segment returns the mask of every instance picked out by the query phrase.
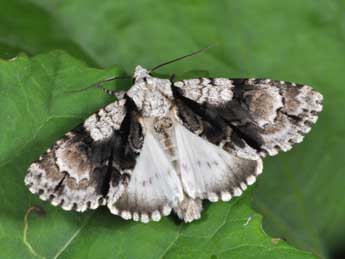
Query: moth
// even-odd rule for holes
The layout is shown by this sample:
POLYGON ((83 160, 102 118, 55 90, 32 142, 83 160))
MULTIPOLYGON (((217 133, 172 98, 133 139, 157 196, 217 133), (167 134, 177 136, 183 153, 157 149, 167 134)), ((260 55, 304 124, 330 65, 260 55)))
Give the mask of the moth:
POLYGON ((318 114, 322 109, 322 95, 314 90, 310 86, 267 79, 200 78, 178 81, 153 77, 151 71, 137 65, 133 77, 133 86, 116 100, 93 114, 79 127, 69 132, 29 167, 25 182, 30 191, 55 206, 60 206, 65 210, 75 210, 81 212, 101 206, 107 206, 112 214, 119 215, 124 219, 144 222, 157 221, 173 212, 186 222, 190 222, 201 217, 202 201, 206 199, 212 202, 230 200, 241 195, 248 185, 252 185, 263 169, 262 159, 267 156, 274 156, 280 151, 289 151, 295 143, 301 142, 318 118, 318 114))

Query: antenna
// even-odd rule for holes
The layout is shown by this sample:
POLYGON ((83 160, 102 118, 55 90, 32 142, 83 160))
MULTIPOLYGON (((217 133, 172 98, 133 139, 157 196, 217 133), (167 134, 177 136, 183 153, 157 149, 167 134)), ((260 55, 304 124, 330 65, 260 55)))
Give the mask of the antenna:
POLYGON ((76 90, 68 91, 70 93, 75 93, 84 91, 93 87, 99 88, 100 89, 105 93, 111 96, 116 96, 117 98, 117 92, 107 89, 103 87, 102 88, 102 84, 119 79, 129 79, 133 77, 127 76, 122 76, 118 77, 116 76, 112 76, 114 77, 107 78, 89 86, 88 87, 76 90))
POLYGON ((215 46, 215 44, 213 44, 208 46, 191 53, 174 59, 163 63, 156 66, 150 70, 150 73, 157 69, 169 64, 173 63, 186 58, 196 55, 209 49, 215 46))
MULTIPOLYGON (((76 90, 68 91, 68 93, 75 93, 84 91, 93 87, 99 88, 100 89, 107 94, 111 96, 115 96, 119 98, 119 97, 123 96, 123 95, 122 91, 118 92, 113 91, 107 89, 102 86, 102 84, 119 79, 132 79, 132 77, 130 76, 123 76, 117 77, 119 76, 112 76, 114 77, 107 78, 89 86, 85 88, 76 90)), ((160 64, 149 70, 150 73, 164 66, 178 61, 198 54, 207 50, 216 45, 217 44, 212 44, 208 46, 191 53, 160 64)))

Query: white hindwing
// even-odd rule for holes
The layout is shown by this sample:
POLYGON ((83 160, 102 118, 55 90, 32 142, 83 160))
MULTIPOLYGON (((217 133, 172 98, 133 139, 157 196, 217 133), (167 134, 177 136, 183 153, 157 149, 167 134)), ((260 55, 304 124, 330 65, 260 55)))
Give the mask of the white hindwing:
POLYGON ((249 160, 237 157, 225 151, 221 148, 207 141, 186 129, 185 127, 178 123, 175 126, 178 155, 180 165, 181 177, 184 190, 191 198, 206 198, 214 202, 220 198, 225 201, 230 200, 232 196, 239 196, 246 187, 254 182, 257 174, 261 173, 262 169, 262 163, 261 159, 257 160, 249 160))
POLYGON ((175 207, 183 198, 183 193, 181 183, 168 157, 158 142, 152 134, 148 132, 145 137, 143 148, 137 160, 137 163, 131 175, 131 178, 127 187, 115 205, 108 205, 112 213, 121 215, 123 218, 128 219, 140 220, 146 222, 150 220, 160 220, 161 214, 168 215, 173 207, 175 207))

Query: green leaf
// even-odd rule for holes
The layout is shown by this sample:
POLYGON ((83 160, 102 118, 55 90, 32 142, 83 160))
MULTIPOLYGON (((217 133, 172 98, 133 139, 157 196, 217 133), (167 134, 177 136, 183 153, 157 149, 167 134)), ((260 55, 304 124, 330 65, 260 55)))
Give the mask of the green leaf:
POLYGON ((84 64, 59 51, 31 58, 22 56, 10 61, 0 61, 0 122, 0 180, 2 184, 0 190, 0 258, 107 258, 111 255, 116 258, 239 258, 312 258, 311 254, 289 246, 284 241, 268 237, 261 229, 261 216, 250 208, 251 191, 247 191, 243 197, 230 202, 207 206, 202 219, 192 224, 184 224, 172 216, 157 223, 142 224, 123 220, 111 214, 104 208, 82 214, 64 211, 39 200, 36 196, 30 194, 22 181, 30 163, 67 131, 83 121, 89 114, 110 101, 100 90, 91 88, 82 92, 74 92, 111 75, 118 75, 121 71, 116 68, 106 71, 88 68, 84 64))
POLYGON ((13 49, 30 54, 35 54, 39 52, 45 51, 58 48, 62 48, 74 54, 74 56, 82 58, 91 64, 95 64, 94 62, 85 52, 77 42, 76 44, 69 34, 64 33, 65 29, 63 24, 56 20, 51 12, 30 1, 24 1, 16 0, 12 1, 0 0, 0 57, 4 58, 11 53, 3 52, 2 48, 4 47, 13 49))
MULTIPOLYGON (((47 1, 39 0, 0 0, 0 57, 12 57, 17 52, 33 54, 57 48, 62 49, 92 65, 96 64, 106 67, 119 64, 130 73, 137 63, 149 67, 214 43, 219 43, 216 47, 196 57, 167 66, 156 72, 169 75, 175 73, 179 75, 191 70, 209 71, 210 76, 241 77, 263 77, 311 84, 325 96, 325 109, 315 127, 302 144, 298 145, 290 152, 265 160, 264 173, 259 179, 254 195, 254 207, 264 215, 264 228, 272 236, 283 238, 297 247, 309 250, 320 257, 329 257, 344 246, 345 234, 345 201, 342 189, 345 178, 342 148, 345 144, 345 122, 343 112, 345 93, 343 85, 344 57, 345 21, 343 17, 345 2, 340 0, 295 0, 283 1, 231 0, 207 1, 177 0, 173 1, 133 0, 121 0, 96 2, 92 0, 47 1)), ((11 153, 6 154, 7 158, 0 157, 4 161, 12 157, 18 146, 23 146, 29 134, 17 140, 6 140, 6 149, 11 147, 11 153)), ((41 146, 48 147, 58 135, 51 127, 51 135, 41 139, 41 146)), ((12 121, 7 126, 8 133, 20 129, 12 121)), ((69 125, 59 130, 61 134, 77 122, 72 117, 69 125)), ((20 127, 34 127, 34 121, 20 127)), ((13 105, 9 103, 4 110, 11 111, 13 105)), ((26 116, 20 115, 17 123, 26 116)), ((21 95, 17 99, 24 101, 21 95)), ((92 112, 91 108, 84 113, 92 112)))

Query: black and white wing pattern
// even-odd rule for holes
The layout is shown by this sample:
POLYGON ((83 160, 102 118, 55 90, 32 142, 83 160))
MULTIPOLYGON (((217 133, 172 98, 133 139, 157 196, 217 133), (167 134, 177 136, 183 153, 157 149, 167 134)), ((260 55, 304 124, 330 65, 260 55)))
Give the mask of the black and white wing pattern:
MULTIPOLYGON (((126 101, 120 100, 107 106, 91 116, 78 128, 68 133, 51 148, 46 151, 40 158, 29 167, 28 172, 25 178, 25 183, 31 192, 38 195, 43 200, 49 200, 54 206, 60 206, 66 210, 74 210, 82 212, 89 208, 94 209, 101 205, 105 205, 108 199, 120 194, 123 189, 123 186, 127 184, 128 177, 121 168, 124 152, 115 157, 115 143, 120 142, 128 135, 121 126, 124 120, 128 120, 126 101)), ((133 161, 136 155, 134 153, 125 157, 128 165, 132 159, 132 165, 126 166, 129 168, 133 167, 133 161)))
POLYGON ((219 200, 227 201, 242 194, 249 185, 253 184, 263 169, 262 158, 266 156, 289 150, 293 144, 301 142, 305 134, 309 132, 322 108, 322 96, 310 87, 281 81, 253 79, 200 78, 175 82, 151 76, 148 70, 137 66, 134 76, 134 84, 121 99, 108 105, 89 117, 80 127, 68 133, 29 167, 25 182, 31 192, 38 194, 40 198, 66 210, 84 211, 106 205, 112 214, 118 215, 125 219, 146 222, 159 220, 173 211, 187 223, 201 218, 202 200, 207 199, 213 203, 219 200))
POLYGON ((114 200, 115 202, 108 201, 108 207, 113 214, 118 215, 125 219, 132 219, 136 221, 141 221, 146 223, 152 220, 156 221, 160 220, 161 216, 166 216, 170 214, 173 208, 177 206, 182 201, 183 195, 182 187, 180 181, 173 165, 157 140, 151 132, 145 135, 143 146, 128 184, 119 198, 114 200))
POLYGON ((236 196, 240 196, 247 187, 255 182, 256 178, 262 171, 262 156, 277 154, 279 150, 288 151, 294 143, 298 143, 302 141, 304 135, 310 131, 311 126, 315 123, 322 108, 322 96, 307 86, 280 81, 251 79, 201 78, 175 82, 173 89, 176 105, 176 117, 179 122, 176 126, 176 144, 179 156, 181 179, 185 193, 192 199, 207 199, 213 202, 220 200, 226 201, 236 196))
POLYGON ((293 144, 301 142, 318 118, 318 114, 322 109, 323 98, 321 94, 313 90, 310 86, 267 79, 234 79, 218 78, 214 79, 200 78, 175 82, 175 96, 179 97, 181 105, 189 109, 179 109, 179 116, 187 128, 194 132, 202 131, 198 134, 213 143, 222 145, 224 149, 241 157, 254 158, 276 155, 279 151, 287 151, 292 148, 293 144), (197 122, 201 126, 194 126, 197 122))
POLYGON ((112 214, 118 215, 125 219, 146 222, 160 220, 161 216, 166 216, 183 200, 183 192, 180 180, 172 164, 158 140, 152 133, 148 132, 144 135, 142 125, 139 119, 139 112, 131 100, 126 98, 106 106, 91 116, 78 128, 69 132, 35 162, 29 167, 25 182, 31 192, 38 195, 43 200, 48 200, 55 206, 60 206, 66 210, 74 210, 82 212, 88 209, 95 209, 102 205, 107 205, 112 214))

